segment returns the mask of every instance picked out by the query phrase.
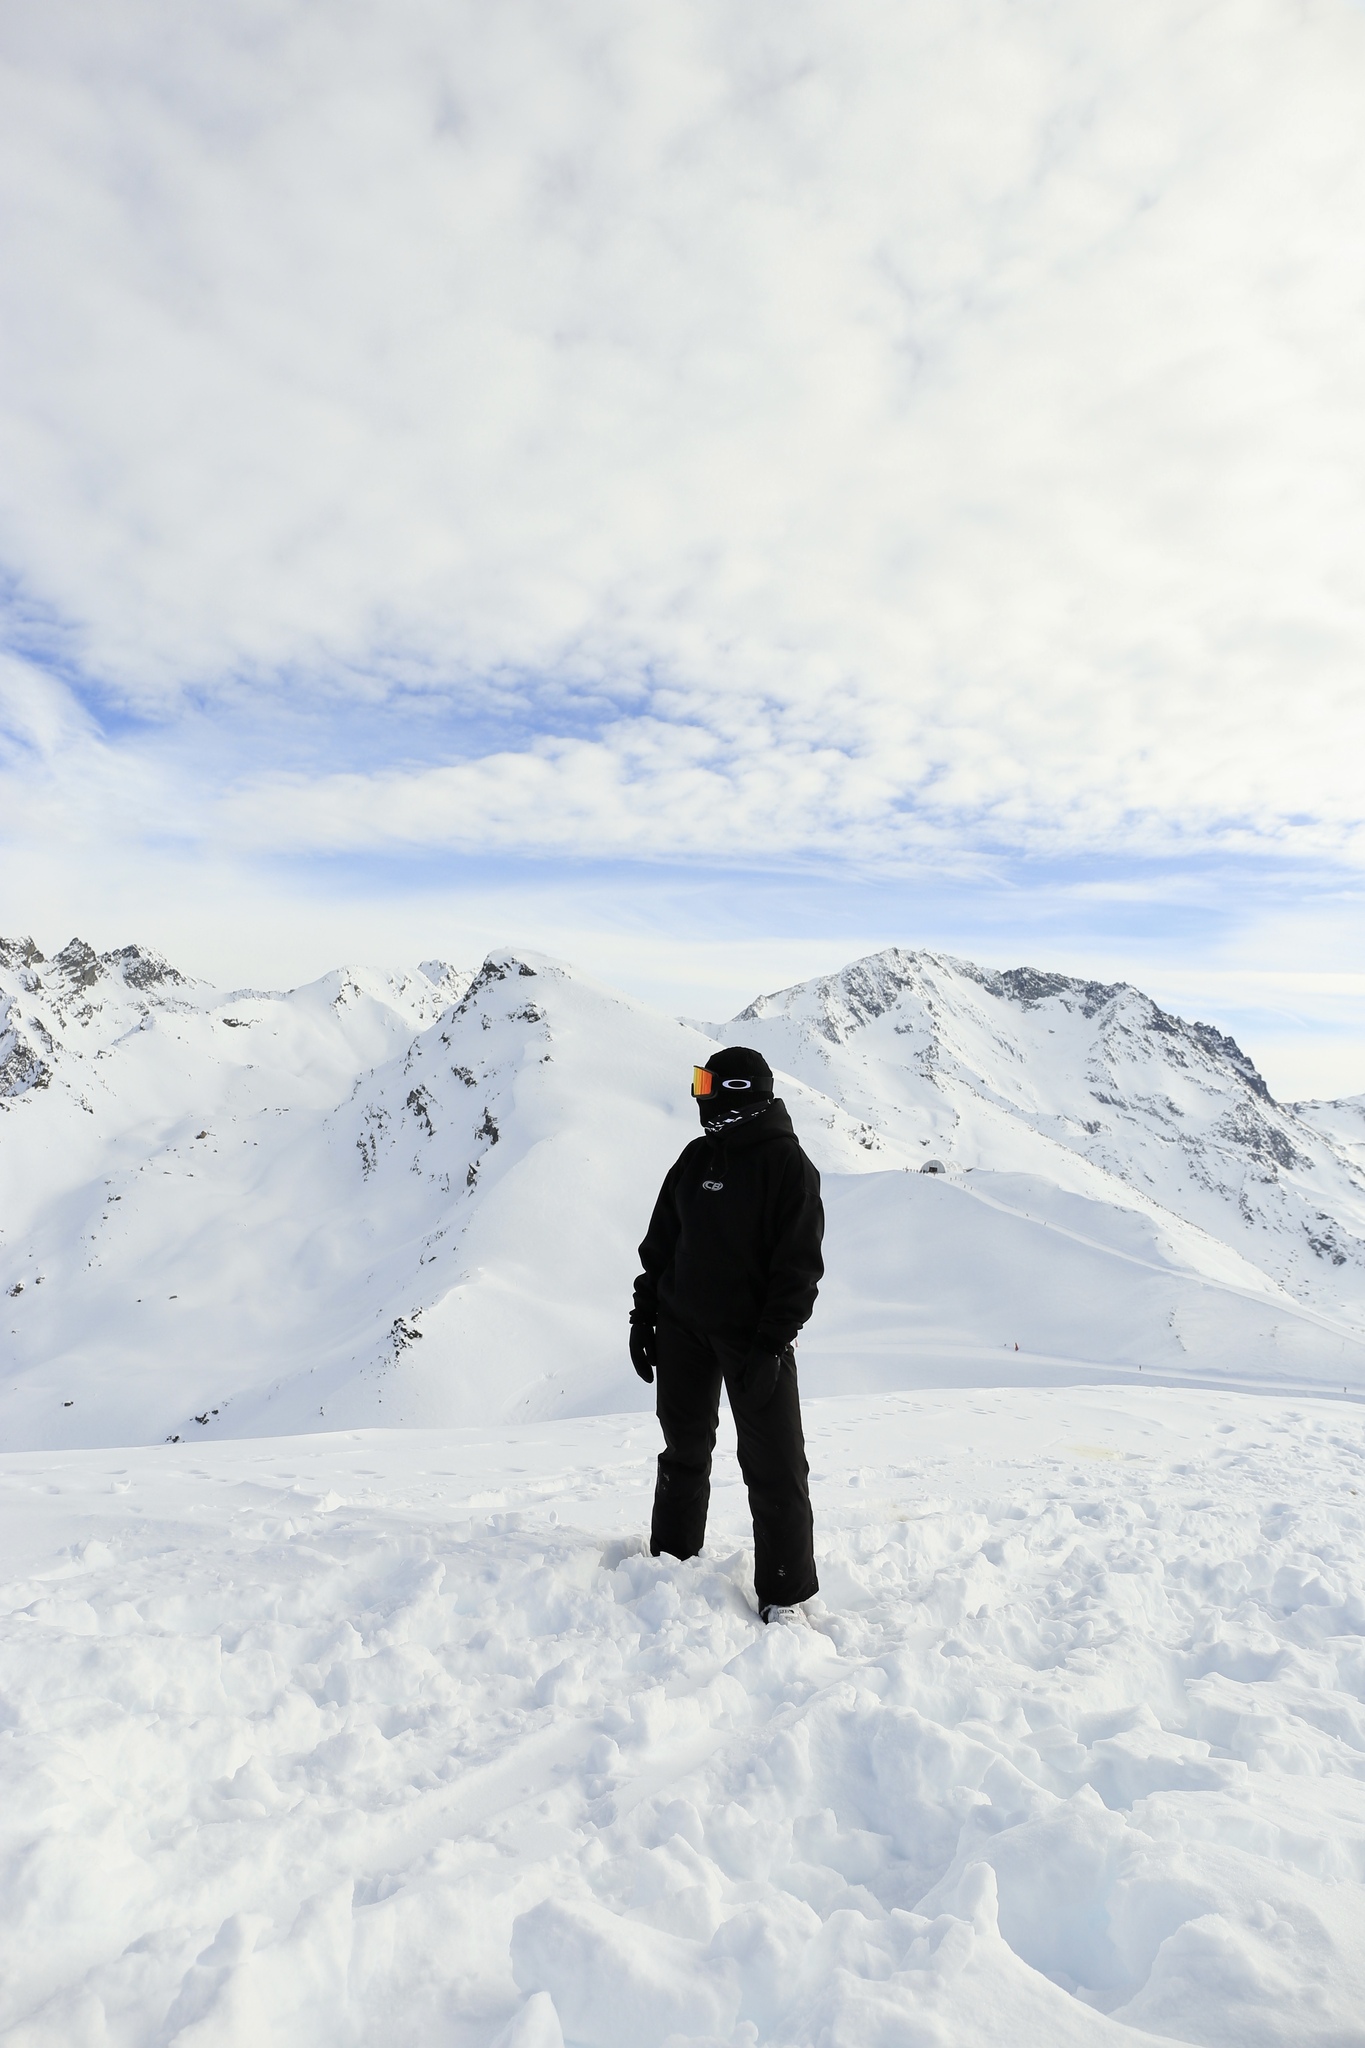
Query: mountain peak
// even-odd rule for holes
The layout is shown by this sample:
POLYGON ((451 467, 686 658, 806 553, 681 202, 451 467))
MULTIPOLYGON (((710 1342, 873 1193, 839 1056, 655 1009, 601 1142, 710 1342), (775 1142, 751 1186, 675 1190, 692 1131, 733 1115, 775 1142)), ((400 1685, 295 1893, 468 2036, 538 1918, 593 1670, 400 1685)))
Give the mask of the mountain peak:
POLYGON ((168 985, 183 985, 187 978, 157 953, 131 943, 100 955, 87 940, 74 935, 56 955, 46 958, 31 937, 9 940, 0 939, 0 966, 19 972, 45 968, 50 978, 66 995, 94 987, 100 980, 115 979, 130 988, 145 992, 168 985))
POLYGON ((44 957, 32 937, 10 939, 0 938, 0 965, 16 972, 31 968, 43 962, 44 957))
POLYGON ((50 964, 71 989, 91 986, 100 977, 99 958, 91 944, 74 936, 53 958, 50 964))
POLYGON ((1206 1023, 1187 1023, 1128 982, 1110 984, 1026 966, 996 971, 948 954, 890 946, 856 960, 839 971, 760 996, 733 1020, 734 1024, 785 1021, 799 1025, 832 1045, 842 1045, 909 1000, 923 1027, 938 1038, 946 1009, 970 997, 973 989, 1034 1018, 1051 1003, 1071 1017, 1096 1024, 1099 1033, 1127 1029, 1169 1048, 1167 1055, 1177 1066, 1186 1063, 1186 1049, 1213 1061, 1266 1104, 1274 1100, 1254 1064, 1231 1036, 1206 1023))
POLYGON ((158 954, 133 943, 100 956, 99 967, 104 972, 118 974, 127 986, 143 991, 167 985, 184 985, 188 978, 158 954))

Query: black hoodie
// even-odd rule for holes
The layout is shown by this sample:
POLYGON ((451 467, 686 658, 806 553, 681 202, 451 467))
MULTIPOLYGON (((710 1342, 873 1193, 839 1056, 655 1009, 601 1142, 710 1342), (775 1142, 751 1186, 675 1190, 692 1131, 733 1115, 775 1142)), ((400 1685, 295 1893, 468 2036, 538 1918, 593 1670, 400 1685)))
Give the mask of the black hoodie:
POLYGON ((702 1134, 685 1149, 665 1179, 639 1252, 643 1271, 635 1283, 635 1306, 653 1319, 661 1312, 699 1332, 774 1354, 786 1348, 809 1318, 824 1269, 821 1251, 824 1223, 819 1174, 801 1149, 783 1102, 775 1099, 767 1111, 715 1136, 702 1134))

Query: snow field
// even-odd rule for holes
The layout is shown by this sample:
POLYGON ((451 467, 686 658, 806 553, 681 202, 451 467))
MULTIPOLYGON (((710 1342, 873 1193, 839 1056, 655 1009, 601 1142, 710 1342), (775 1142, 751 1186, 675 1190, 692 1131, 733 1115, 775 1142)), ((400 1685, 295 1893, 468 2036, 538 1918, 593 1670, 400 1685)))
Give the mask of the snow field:
POLYGON ((1229 1248, 1190 1243, 1196 1233, 1180 1225, 1163 1232, 1146 1214, 1071 1195, 1036 1177, 977 1172, 955 1183, 914 1173, 874 1173, 825 1179, 827 1270, 815 1316, 800 1342, 803 1383, 812 1393, 886 1392, 947 1383, 998 1384, 1014 1371, 1036 1384, 1055 1384, 1081 1371, 1104 1381, 1144 1372, 1180 1383, 1220 1383, 1242 1390, 1341 1392, 1365 1384, 1365 1344, 1359 1335, 1294 1302, 1229 1248), (1192 1251, 1215 1269, 1216 1278, 1193 1267, 1192 1251))
POLYGON ((443 2043, 455 2048, 662 2048, 665 2042, 839 2048, 1095 2043, 1347 2044, 1365 2031, 1365 1427, 1354 1403, 1108 1388, 902 1394, 811 1402, 808 1415, 823 1590, 807 1625, 761 1630, 753 1613, 746 1514, 730 1451, 721 1448, 708 1552, 686 1566, 642 1554, 657 1433, 638 1415, 454 1432, 385 1432, 0 1458, 0 1521, 9 1568, 0 1651, 0 2040, 14 2048, 443 2043))

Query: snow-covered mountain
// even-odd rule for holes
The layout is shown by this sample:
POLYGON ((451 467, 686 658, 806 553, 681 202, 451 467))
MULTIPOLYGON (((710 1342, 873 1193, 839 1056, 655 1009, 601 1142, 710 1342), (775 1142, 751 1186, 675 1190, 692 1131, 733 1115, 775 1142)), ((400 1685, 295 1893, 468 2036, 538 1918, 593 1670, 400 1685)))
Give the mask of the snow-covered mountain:
POLYGON ((934 955, 888 952, 759 1003, 713 1035, 653 1011, 539 955, 492 954, 475 975, 431 960, 409 976, 344 969, 288 994, 214 991, 134 946, 100 956, 76 940, 50 961, 29 941, 0 944, 0 1136, 0 1439, 12 1446, 119 1442, 382 1423, 453 1423, 627 1409, 650 1401, 624 1361, 623 1320, 639 1237, 662 1172, 696 1128, 687 1078, 719 1036, 763 1045, 827 1188, 829 1277, 801 1358, 810 1391, 1135 1371, 1311 1385, 1365 1385, 1364 1190, 1352 1105, 1277 1107, 1238 1048, 1211 1028, 1170 1018, 1137 993, 1028 974, 995 975, 934 955), (948 1164, 942 1179, 916 1171, 932 1155, 948 1164))
POLYGON ((873 1150, 932 1153, 963 1172, 984 1168, 1037 1175, 1073 1193, 1138 1209, 1165 1229, 1174 1217, 1232 1248, 1296 1298, 1365 1330, 1365 1097, 1353 1103, 1278 1105, 1246 1054, 1212 1024, 1184 1022, 1127 984, 1105 985, 1021 968, 998 974, 941 954, 888 949, 829 976, 761 998, 718 1032, 759 1045, 775 1067, 790 1072, 868 1125, 873 1150))

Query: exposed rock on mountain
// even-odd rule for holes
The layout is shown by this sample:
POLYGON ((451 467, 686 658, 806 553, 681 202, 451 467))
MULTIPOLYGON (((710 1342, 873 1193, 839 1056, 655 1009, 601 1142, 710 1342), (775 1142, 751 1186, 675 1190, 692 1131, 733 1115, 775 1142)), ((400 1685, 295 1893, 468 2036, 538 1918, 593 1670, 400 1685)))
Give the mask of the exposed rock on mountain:
MULTIPOLYGON (((50 1086, 54 1064, 68 1048, 67 1035, 75 1027, 88 1027, 100 1018, 109 1000, 121 1025, 128 1025, 130 1008, 144 1013, 173 989, 189 986, 184 977, 159 956, 132 945, 99 956, 87 942, 74 938, 49 961, 31 938, 0 941, 0 1100, 50 1086)), ((87 1048, 82 1044, 71 1047, 79 1058, 87 1048)))

